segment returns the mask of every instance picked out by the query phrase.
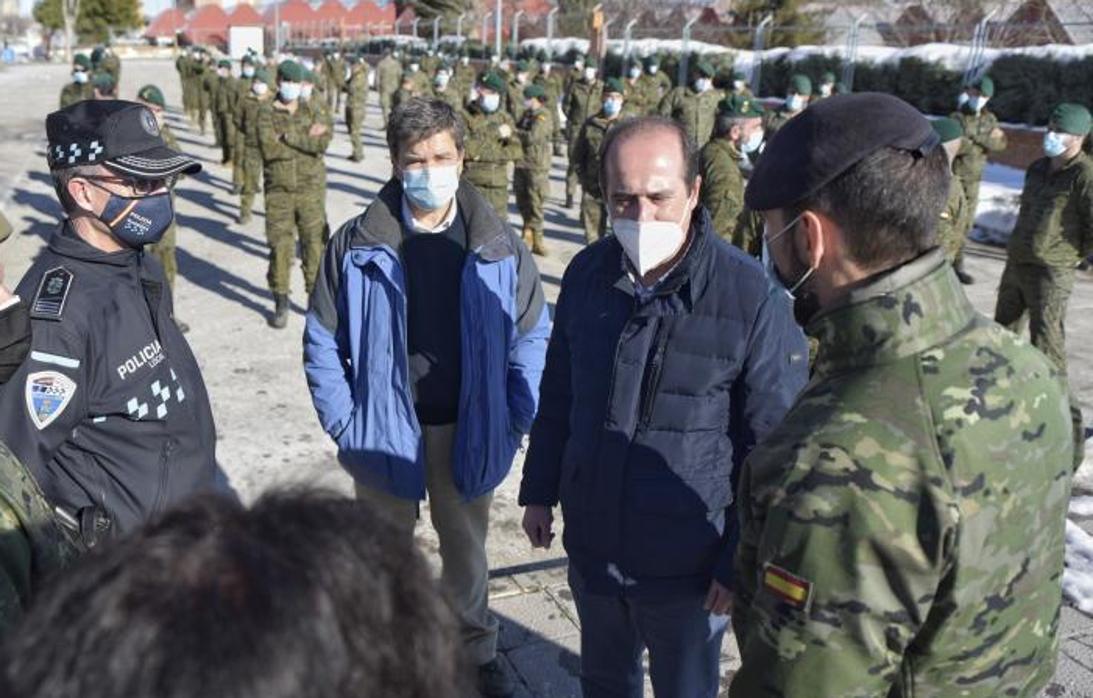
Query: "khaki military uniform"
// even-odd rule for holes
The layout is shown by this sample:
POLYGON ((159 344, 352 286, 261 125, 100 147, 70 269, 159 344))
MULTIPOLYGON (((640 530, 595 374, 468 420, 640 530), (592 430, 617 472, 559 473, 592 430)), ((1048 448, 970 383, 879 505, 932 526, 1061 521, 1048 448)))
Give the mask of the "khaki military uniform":
POLYGON ((587 120, 580 132, 573 151, 573 156, 576 160, 582 191, 580 214, 581 222, 585 232, 586 244, 590 244, 606 235, 608 222, 600 182, 601 161, 600 156, 601 145, 608 131, 621 117, 609 119, 601 113, 587 120))
POLYGON ((1075 451, 1066 395, 1050 362, 1014 335, 975 313, 942 251, 934 250, 859 289, 811 321, 806 331, 820 343, 811 381, 782 422, 746 459, 737 491, 742 536, 737 553, 733 623, 743 662, 729 689, 732 698, 777 697, 1034 696, 1055 672, 1065 525, 1075 451))
POLYGON ((561 109, 566 116, 568 135, 568 160, 566 176, 566 196, 567 202, 576 196, 577 187, 581 180, 579 173, 579 165, 574 152, 583 127, 589 118, 601 110, 603 84, 597 81, 590 83, 582 79, 572 80, 561 109))
MULTIPOLYGON (((351 98, 349 93, 346 61, 340 57, 336 59, 328 58, 324 61, 324 72, 326 77, 327 89, 326 97, 328 108, 335 111, 340 107, 342 91, 347 92, 347 100, 351 98)), ((366 63, 362 63, 365 69, 366 76, 369 67, 366 63)))
POLYGON ((94 98, 94 89, 90 81, 82 84, 71 82, 63 87, 60 94, 59 103, 59 108, 63 109, 73 104, 94 98))
POLYGON ((624 83, 626 90, 624 94, 624 102, 628 107, 634 116, 644 116, 653 112, 659 104, 659 99, 656 98, 654 94, 647 91, 643 86, 640 77, 634 80, 626 79, 624 83))
POLYGON ((720 91, 712 88, 700 94, 690 86, 675 88, 662 99, 658 108, 659 115, 676 120, 681 124, 698 147, 702 148, 712 136, 718 103, 725 95, 720 91))
POLYGON ((941 214, 937 230, 937 240, 946 257, 950 262, 955 264, 958 260, 964 244, 966 219, 969 214, 962 183, 954 176, 950 183, 949 193, 946 205, 941 214))
MULTIPOLYGON (((202 71, 198 72, 195 80, 198 86, 198 121, 201 135, 205 136, 207 116, 214 102, 215 92, 219 78, 214 67, 210 65, 204 65, 202 71)), ((216 124, 214 118, 214 135, 216 135, 216 124)), ((218 136, 215 143, 219 146, 218 136)))
POLYGON ((520 84, 514 76, 507 84, 507 93, 503 97, 503 105, 513 118, 514 122, 519 124, 525 111, 523 91, 533 83, 520 84))
POLYGON ((222 164, 227 164, 233 162, 233 152, 235 137, 235 131, 232 118, 235 106, 235 101, 238 95, 237 80, 232 77, 217 77, 217 86, 214 96, 214 120, 221 150, 222 164))
POLYGON ((243 135, 238 126, 240 116, 244 102, 251 93, 251 79, 240 77, 233 82, 234 95, 232 101, 232 108, 229 114, 229 122, 228 127, 232 133, 232 170, 233 196, 241 193, 245 177, 245 147, 243 135))
POLYGON ((445 89, 439 89, 434 85, 432 92, 432 96, 448 104, 458 113, 463 114, 465 106, 464 101, 465 94, 459 90, 457 85, 454 84, 454 80, 450 80, 445 89))
POLYGON ((104 53, 98 69, 109 74, 113 77, 116 86, 117 84, 120 88, 120 80, 121 62, 119 57, 112 52, 104 53))
POLYGON ((315 92, 307 103, 301 100, 300 106, 307 111, 311 124, 321 124, 327 129, 323 135, 315 137, 308 137, 300 147, 304 152, 301 170, 304 175, 305 183, 311 186, 314 197, 322 203, 323 223, 322 243, 324 248, 330 236, 330 227, 325 211, 325 204, 327 193, 327 175, 324 155, 333 138, 334 126, 333 114, 327 105, 325 94, 315 92))
POLYGON ((420 69, 417 72, 407 71, 404 75, 408 74, 412 82, 412 92, 414 96, 427 95, 431 93, 432 87, 432 78, 420 69))
POLYGON ((403 69, 399 61, 390 56, 386 56, 376 65, 376 84, 380 102, 384 129, 386 129, 390 113, 393 107, 394 94, 400 89, 403 69))
POLYGON ((726 138, 714 138, 701 150, 700 169, 702 180, 700 200, 710 213, 713 228, 718 236, 748 251, 748 246, 751 241, 743 241, 734 239, 738 219, 744 210, 744 177, 739 165, 741 154, 734 144, 726 138))
POLYGON ((258 142, 263 161, 266 215, 266 235, 270 250, 267 282, 274 295, 288 295, 290 290, 290 273, 295 251, 295 238, 299 236, 306 292, 311 293, 319 267, 324 241, 325 210, 324 201, 317 196, 314 179, 331 136, 329 132, 318 138, 309 136, 308 132, 313 122, 313 113, 301 104, 292 112, 280 101, 276 99, 263 103, 258 110, 258 142))
POLYGON ((1007 246, 1007 260, 1000 283, 995 314, 996 321, 1016 331, 1020 330, 1023 319, 1027 313, 1032 344, 1042 351, 1064 376, 1067 372, 1064 323, 1067 305, 1074 283, 1076 267, 1081 260, 1093 253, 1093 157, 1080 153, 1056 172, 1051 171, 1051 160, 1045 157, 1033 163, 1027 171, 1017 221, 1007 246))
POLYGON ((656 112, 662 99, 672 88, 670 79, 664 74, 660 72, 651 76, 646 70, 638 79, 633 90, 641 96, 642 101, 645 105, 646 115, 656 112))
POLYGON ((472 104, 465 113, 466 125, 464 165, 464 179, 474 184, 494 208, 503 221, 508 221, 508 167, 510 163, 522 158, 522 148, 515 124, 508 113, 500 109, 490 114, 485 113, 477 104, 472 104), (506 125, 509 132, 507 136, 501 135, 506 125))
POLYGON ((997 139, 992 134, 998 127, 998 121, 994 114, 985 110, 978 115, 966 113, 962 110, 950 116, 960 122, 964 130, 964 138, 953 164, 953 173, 962 183, 970 214, 966 220, 967 226, 964 231, 965 237, 973 225, 979 199, 979 191, 982 175, 988 160, 989 153, 1001 151, 1006 148, 1007 140, 1003 132, 997 139))
POLYGON ((544 107, 534 111, 526 111, 518 125, 518 133, 524 156, 516 165, 514 172, 514 189, 517 207, 523 220, 523 238, 532 242, 533 253, 543 254, 544 210, 545 201, 549 192, 549 176, 552 152, 553 121, 544 107))
POLYGON ((368 90, 368 80, 369 68, 365 63, 361 62, 354 65, 349 80, 346 84, 347 95, 345 109, 345 118, 353 150, 351 159, 355 161, 362 160, 364 156, 362 140, 362 132, 364 127, 368 90))
MULTIPOLYGON (((176 256, 177 240, 177 222, 173 220, 158 243, 146 247, 146 251, 154 256, 160 263, 164 271, 164 275, 170 289, 174 289, 178 269, 176 256)), ((165 122, 160 128, 162 136, 168 148, 179 150, 179 145, 176 137, 165 122)), ((174 195, 172 190, 172 203, 174 195)))
POLYGON ((784 106, 774 111, 768 112, 766 118, 764 118, 764 131, 768 140, 792 118, 801 112, 790 112, 784 106))
POLYGON ((462 95, 461 101, 466 99, 469 95, 471 88, 475 83, 476 79, 476 72, 473 66, 469 64, 465 66, 461 63, 456 65, 450 82, 454 83, 458 92, 462 95))
POLYGON ((38 589, 50 578, 75 561, 83 549, 73 533, 59 525, 52 507, 29 471, 4 444, 0 442, 0 638, 16 625, 38 589))
POLYGON ((557 112, 561 103, 564 87, 564 77, 553 69, 549 75, 538 74, 533 80, 533 84, 541 85, 545 91, 544 108, 551 119, 553 124, 552 137, 552 142, 555 146, 554 153, 560 155, 564 152, 560 149, 565 142, 560 119, 557 112))
POLYGON ((243 142, 243 178, 239 222, 244 225, 251 219, 254 196, 261 191, 261 179, 263 172, 263 161, 259 145, 258 126, 258 114, 261 107, 273 99, 269 93, 262 99, 250 92, 240 105, 236 125, 243 142))
POLYGON ((191 60, 187 55, 183 54, 178 56, 175 62, 176 70, 179 76, 182 92, 182 100, 183 110, 189 118, 193 119, 193 98, 189 76, 191 69, 191 60))

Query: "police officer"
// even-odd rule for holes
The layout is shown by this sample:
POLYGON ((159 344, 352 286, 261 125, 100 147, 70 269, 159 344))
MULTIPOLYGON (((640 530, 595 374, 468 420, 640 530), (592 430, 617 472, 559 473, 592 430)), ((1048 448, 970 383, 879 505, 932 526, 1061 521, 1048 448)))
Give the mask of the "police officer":
POLYGON ((141 104, 116 101, 83 101, 46 117, 47 161, 66 216, 16 290, 27 301, 33 328, 31 356, 0 390, 0 438, 31 471, 52 503, 92 532, 108 527, 124 533, 194 492, 216 489, 215 430, 207 393, 196 361, 174 320, 171 297, 160 264, 141 250, 160 239, 174 220, 169 188, 177 175, 201 170, 198 162, 166 146, 154 114, 141 104))
POLYGON ((790 290, 797 319, 820 344, 811 380, 783 420, 746 459, 740 478, 741 541, 736 556, 734 624, 743 663, 730 686, 730 697, 785 696, 1036 695, 1055 671, 1065 524, 1075 450, 1065 391, 1044 356, 974 311, 935 238, 936 219, 948 193, 948 161, 928 120, 909 105, 890 95, 860 94, 828 97, 785 125, 771 140, 748 183, 746 205, 764 214, 770 277, 790 290))
POLYGON ((694 69, 691 84, 674 88, 662 99, 658 108, 660 115, 676 120, 685 128, 688 134, 700 149, 708 142, 712 134, 717 105, 723 96, 720 90, 714 89, 712 81, 716 71, 706 60, 699 60, 694 69))
POLYGON ((700 201, 709 211, 714 233, 752 255, 758 256, 759 231, 749 224, 751 216, 744 206, 744 174, 741 163, 751 154, 757 151, 763 140, 762 118, 764 113, 762 107, 750 98, 734 95, 720 101, 714 129, 714 136, 701 152, 700 167, 702 178, 700 201))
POLYGON ((60 108, 64 108, 79 101, 94 98, 93 87, 90 82, 90 75, 91 63, 87 55, 81 53, 74 56, 72 72, 72 82, 63 87, 60 94, 60 108))

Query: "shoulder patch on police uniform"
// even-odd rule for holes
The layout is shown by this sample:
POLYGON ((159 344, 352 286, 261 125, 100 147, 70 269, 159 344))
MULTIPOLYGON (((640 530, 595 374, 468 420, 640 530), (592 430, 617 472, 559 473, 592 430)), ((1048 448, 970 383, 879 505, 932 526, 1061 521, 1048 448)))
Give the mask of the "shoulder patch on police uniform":
POLYGON ((56 267, 49 270, 43 275, 30 309, 30 316, 34 319, 57 320, 61 319, 74 276, 70 271, 63 267, 56 267))
POLYGON ((762 583, 765 590, 779 598, 783 602, 799 610, 807 610, 811 599, 812 591, 812 583, 801 577, 797 576, 778 566, 771 563, 766 563, 763 568, 763 578, 762 583))
POLYGON ((28 412, 37 429, 41 430, 45 428, 60 416, 71 401, 77 389, 77 384, 64 374, 54 371, 43 371, 29 374, 26 379, 25 396, 28 412))

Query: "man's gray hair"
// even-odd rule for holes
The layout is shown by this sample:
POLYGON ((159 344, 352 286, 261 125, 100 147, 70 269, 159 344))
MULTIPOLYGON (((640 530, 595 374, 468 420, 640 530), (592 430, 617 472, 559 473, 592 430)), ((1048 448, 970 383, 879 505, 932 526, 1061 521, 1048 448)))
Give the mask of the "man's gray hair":
POLYGON ((391 116, 387 129, 387 142, 393 162, 397 162, 402 151, 412 145, 427 139, 439 133, 450 132, 458 151, 463 153, 465 128, 462 118, 451 105, 439 99, 415 97, 399 105, 391 116))

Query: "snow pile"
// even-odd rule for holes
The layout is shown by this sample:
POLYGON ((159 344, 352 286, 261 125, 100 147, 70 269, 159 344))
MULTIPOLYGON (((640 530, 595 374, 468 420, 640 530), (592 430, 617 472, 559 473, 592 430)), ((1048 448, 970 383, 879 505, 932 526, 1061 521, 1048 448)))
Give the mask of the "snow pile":
POLYGON ((970 234, 971 239, 980 243, 1003 246, 1006 244, 1015 224, 1019 208, 1020 195, 1024 185, 1024 172, 1016 168, 990 163, 984 171, 977 207, 975 227, 970 234))
POLYGON ((1066 520, 1066 535, 1065 566, 1062 584, 1064 597, 1076 608, 1086 614, 1093 616, 1093 538, 1074 522, 1066 520))

